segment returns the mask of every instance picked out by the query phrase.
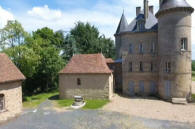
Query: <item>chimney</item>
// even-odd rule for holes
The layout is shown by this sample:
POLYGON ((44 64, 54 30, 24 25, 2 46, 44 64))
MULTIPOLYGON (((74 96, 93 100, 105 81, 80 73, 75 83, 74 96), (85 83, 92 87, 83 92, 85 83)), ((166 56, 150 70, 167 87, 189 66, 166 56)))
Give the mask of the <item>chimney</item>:
POLYGON ((153 6, 149 6, 149 10, 153 15, 154 7, 153 6))
POLYGON ((141 7, 136 7, 136 16, 138 16, 141 11, 141 7))
POLYGON ((148 17, 148 10, 149 12, 148 5, 148 0, 144 0, 144 13, 145 21, 148 17))
POLYGON ((161 8, 161 3, 162 5, 163 0, 159 0, 159 8, 161 8))

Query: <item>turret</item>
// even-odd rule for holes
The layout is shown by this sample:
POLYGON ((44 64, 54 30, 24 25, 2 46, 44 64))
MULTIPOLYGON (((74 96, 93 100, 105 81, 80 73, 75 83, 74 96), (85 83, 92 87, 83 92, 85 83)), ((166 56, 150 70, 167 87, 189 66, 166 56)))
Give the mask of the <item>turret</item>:
POLYGON ((191 15, 194 10, 185 0, 160 0, 160 8, 156 15, 158 19, 158 41, 159 71, 159 94, 161 98, 169 100, 173 98, 185 98, 190 101, 191 93, 191 15))
POLYGON ((124 14, 124 11, 123 13, 120 20, 119 24, 117 28, 117 30, 115 34, 115 38, 116 48, 116 54, 117 58, 121 58, 122 54, 121 56, 121 50, 120 52, 121 46, 121 38, 120 34, 123 32, 125 32, 128 26, 128 24, 126 18, 124 14))

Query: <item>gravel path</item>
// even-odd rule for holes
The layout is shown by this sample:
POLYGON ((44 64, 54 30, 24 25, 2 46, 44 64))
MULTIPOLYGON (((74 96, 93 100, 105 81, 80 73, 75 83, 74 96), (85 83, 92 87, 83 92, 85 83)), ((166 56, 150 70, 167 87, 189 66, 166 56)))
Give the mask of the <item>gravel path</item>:
POLYGON ((195 125, 190 124, 192 125, 187 124, 168 121, 165 121, 149 119, 132 116, 116 112, 105 111, 99 110, 71 110, 63 112, 57 112, 54 110, 50 110, 50 106, 48 109, 47 107, 49 102, 47 101, 41 105, 36 111, 37 112, 29 112, 31 111, 26 112, 22 115, 16 119, 2 125, 0 125, 0 129, 194 129, 195 125))
POLYGON ((195 104, 181 105, 175 105, 168 102, 163 101, 153 98, 148 99, 138 98, 127 98, 116 95, 113 99, 111 103, 107 104, 103 109, 106 110, 119 112, 131 115, 136 116, 153 119, 165 120, 181 122, 194 123, 195 123, 195 104))

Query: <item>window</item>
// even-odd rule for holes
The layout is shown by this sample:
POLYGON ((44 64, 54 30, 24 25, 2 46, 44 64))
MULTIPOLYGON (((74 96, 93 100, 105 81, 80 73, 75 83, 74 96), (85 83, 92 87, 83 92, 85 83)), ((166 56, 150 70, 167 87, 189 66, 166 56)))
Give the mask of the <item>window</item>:
POLYGON ((154 68, 153 63, 153 62, 151 62, 150 71, 153 72, 154 70, 153 66, 154 68))
POLYGON ((0 111, 4 110, 5 105, 4 104, 5 100, 4 102, 4 95, 2 94, 0 94, 0 111))
POLYGON ((171 62, 166 62, 165 66, 166 64, 165 68, 166 66, 165 72, 170 73, 171 71, 171 62))
POLYGON ((151 46, 151 53, 154 53, 155 51, 155 43, 152 43, 151 46))
POLYGON ((79 78, 77 78, 77 85, 81 85, 81 79, 79 78))
POLYGON ((133 71, 132 66, 132 62, 130 62, 129 65, 129 72, 132 72, 133 71))
POLYGON ((143 62, 140 62, 140 72, 143 72, 143 62))
POLYGON ((131 43, 129 46, 129 52, 130 54, 133 53, 133 45, 131 43))
POLYGON ((142 54, 143 54, 143 46, 142 42, 139 46, 139 53, 142 54))
POLYGON ((187 38, 182 38, 181 41, 181 50, 183 51, 187 50, 187 38))

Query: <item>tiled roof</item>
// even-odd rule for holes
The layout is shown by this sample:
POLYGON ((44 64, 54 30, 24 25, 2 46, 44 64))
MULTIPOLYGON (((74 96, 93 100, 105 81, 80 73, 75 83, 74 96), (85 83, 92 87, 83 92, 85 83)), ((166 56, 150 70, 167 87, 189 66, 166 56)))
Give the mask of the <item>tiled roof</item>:
POLYGON ((24 80, 25 78, 24 76, 19 70, 12 62, 6 54, 0 53, 0 83, 3 83, 13 81, 24 80))
POLYGON ((60 74, 66 73, 67 74, 76 73, 83 74, 87 73, 90 74, 94 73, 98 74, 103 73, 107 73, 107 74, 111 73, 111 71, 108 67, 106 63, 106 61, 105 57, 101 54, 77 54, 79 55, 74 55, 70 61, 63 70, 60 71, 60 74))
POLYGON ((106 58, 106 63, 114 63, 113 59, 111 58, 106 58))

